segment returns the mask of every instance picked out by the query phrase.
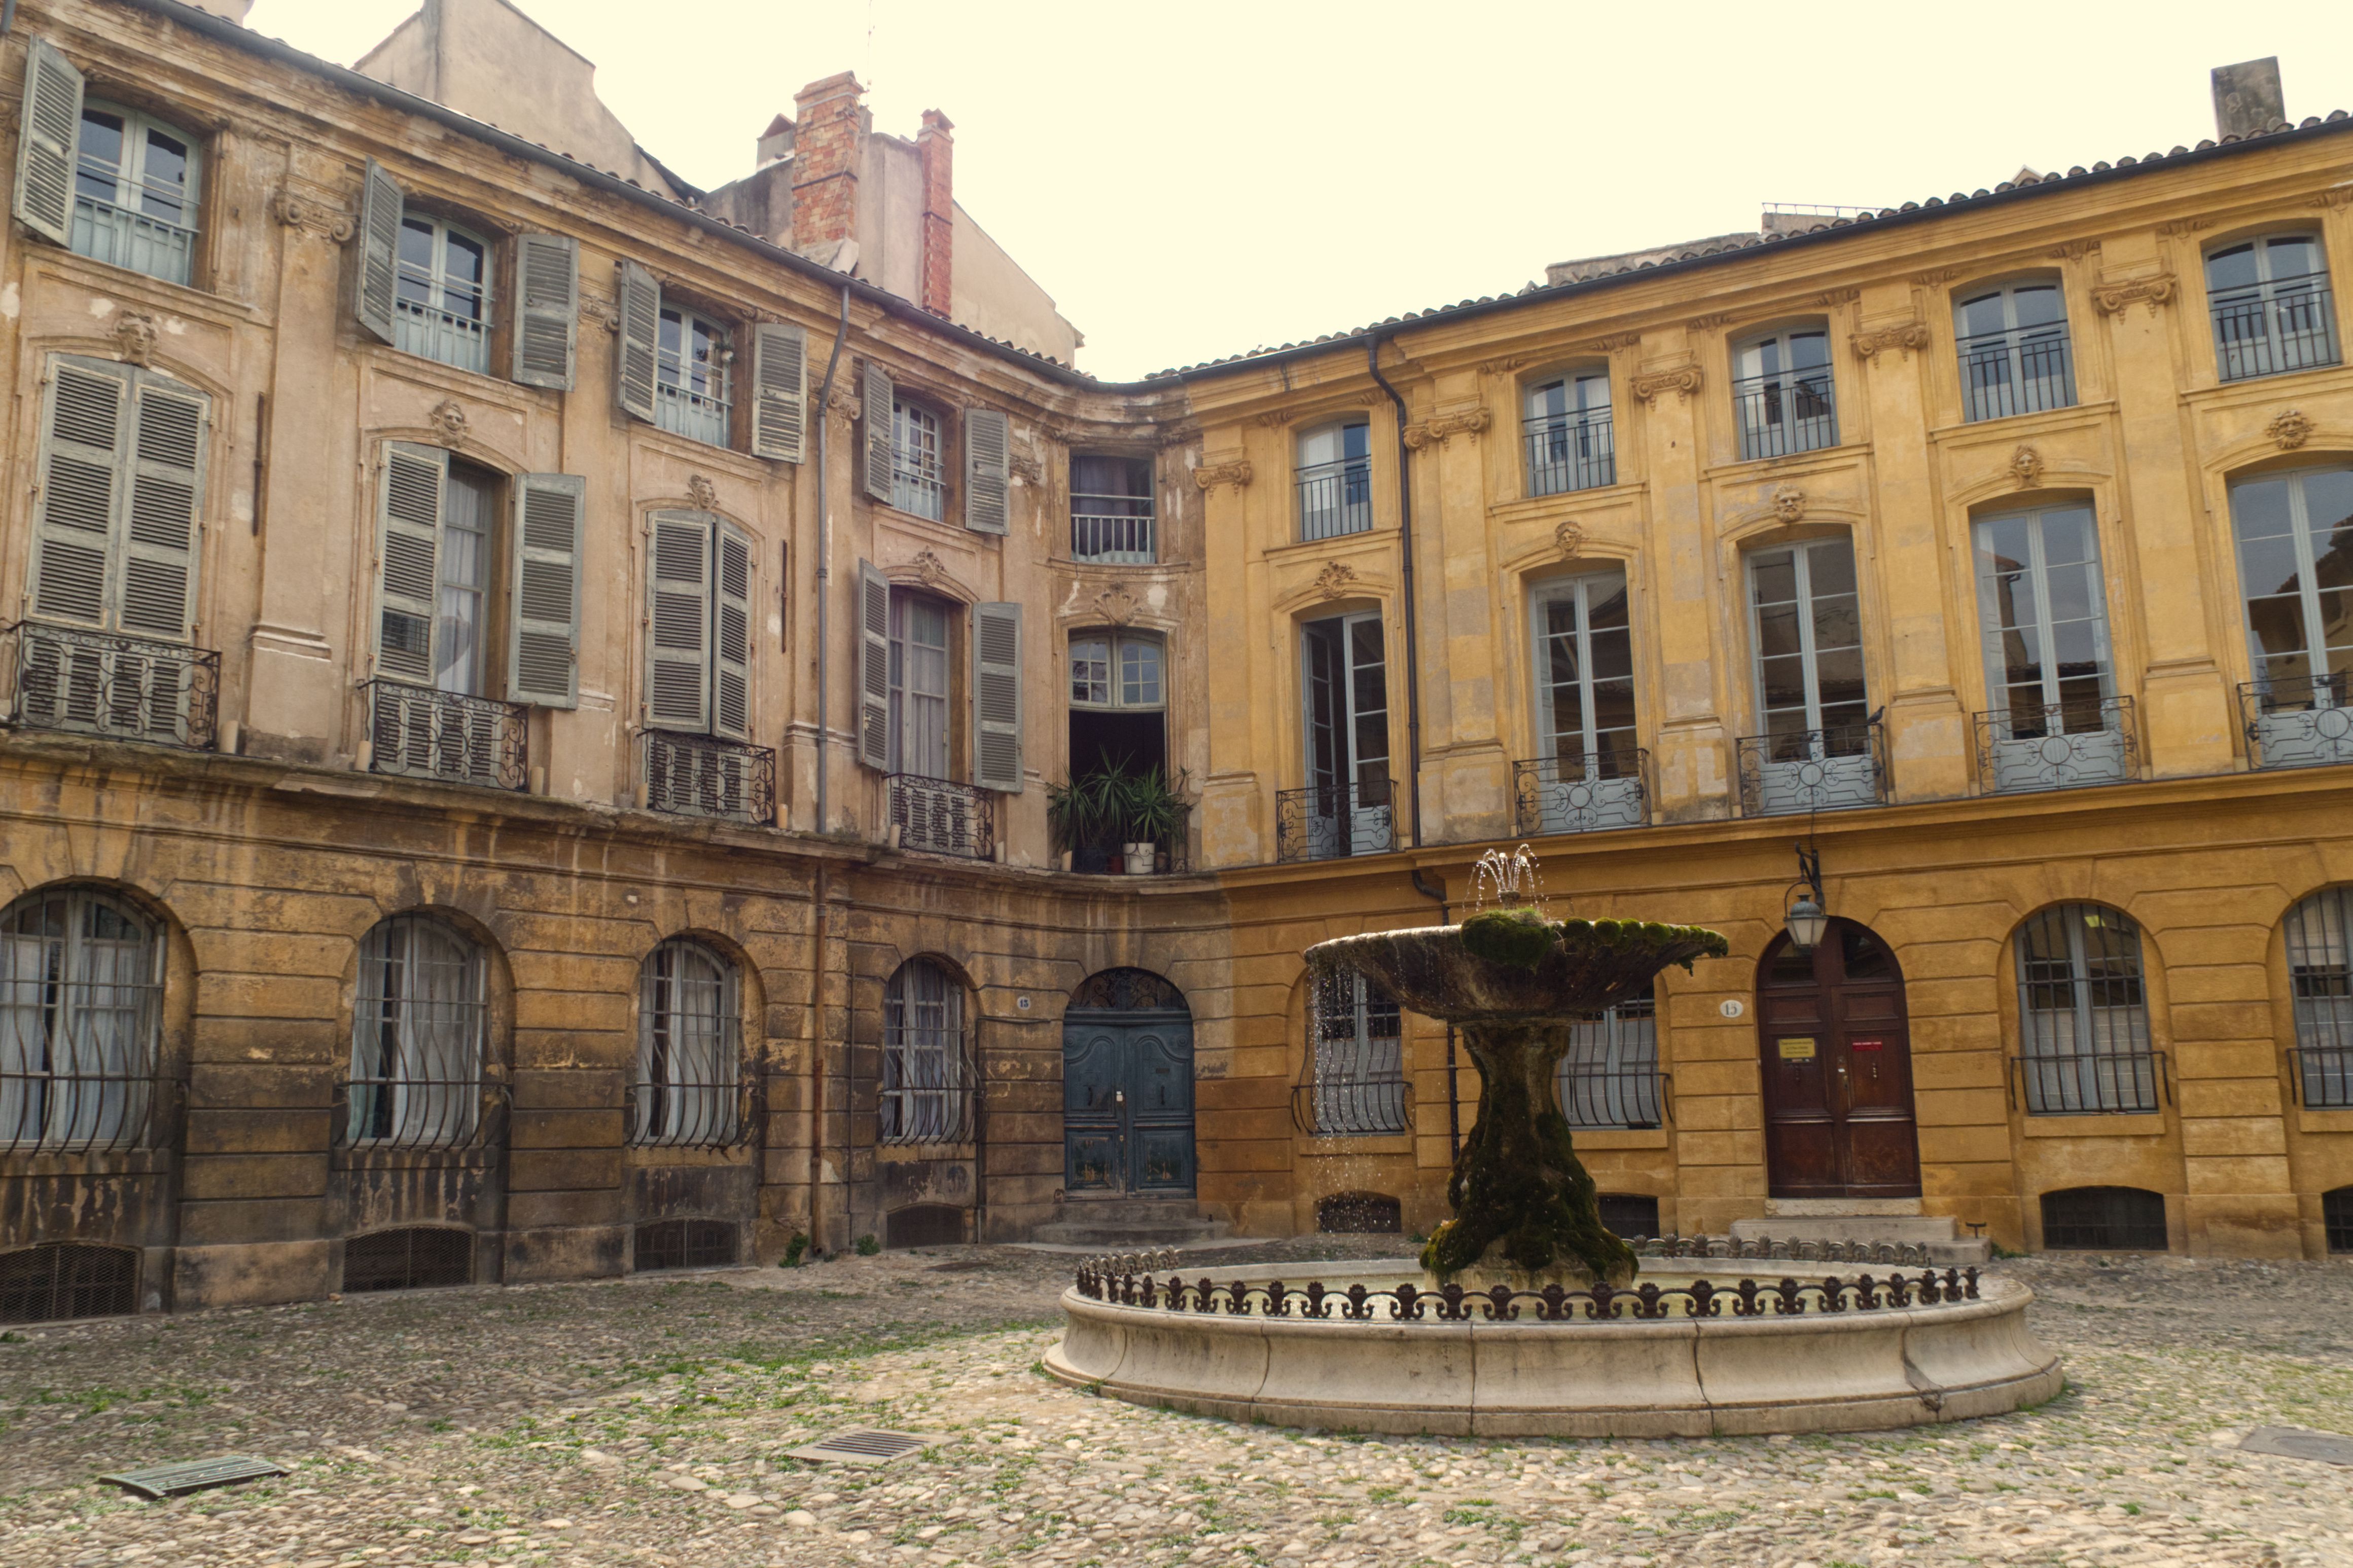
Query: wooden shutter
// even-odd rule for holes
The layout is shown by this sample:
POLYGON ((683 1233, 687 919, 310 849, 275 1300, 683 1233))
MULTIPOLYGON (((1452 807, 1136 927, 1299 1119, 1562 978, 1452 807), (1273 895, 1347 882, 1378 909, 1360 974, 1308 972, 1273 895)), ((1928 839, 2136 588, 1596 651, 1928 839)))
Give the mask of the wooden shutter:
POLYGON ((654 422, 661 297, 660 289, 649 272, 632 261, 622 262, 618 286, 619 342, 616 360, 617 403, 625 412, 648 422, 654 422))
POLYGON ((190 633, 198 550, 209 396, 152 374, 141 374, 133 384, 127 529, 122 542, 121 570, 117 595, 117 625, 127 633, 185 642, 190 633))
POLYGON ((733 740, 751 741, 754 725, 750 694, 752 541, 745 532, 721 520, 716 530, 712 650, 712 734, 733 740))
POLYGON ((75 162, 84 86, 82 74, 47 38, 34 37, 28 52, 20 130, 19 157, 13 208, 16 216, 36 234, 62 246, 69 244, 75 162))
POLYGON ((888 503, 892 494, 893 411, 896 389, 888 373, 870 361, 865 366, 861 396, 865 437, 863 474, 865 491, 872 498, 888 503))
POLYGON ((40 507, 37 517, 29 596, 33 615, 40 617, 104 626, 112 574, 110 569, 130 427, 129 403, 135 373, 126 367, 58 362, 53 366, 45 429, 40 507))
POLYGON ((559 709, 576 709, 581 587, 580 580, 586 482, 583 477, 556 474, 523 474, 514 479, 509 580, 508 700, 559 709))
POLYGON ((379 518, 379 605, 376 672, 382 676, 420 683, 430 682, 435 672, 433 647, 438 590, 438 553, 444 494, 447 487, 448 455, 445 449, 393 442, 385 449, 379 518))
POLYGON ((754 327, 753 449, 754 456, 797 463, 804 460, 807 395, 806 332, 797 326, 763 323, 754 327))
POLYGON ((1008 793, 1022 792, 1021 604, 990 603, 973 606, 973 675, 976 751, 975 781, 983 787, 1008 793))
POLYGON ((701 512, 656 512, 652 518, 652 548, 649 576, 649 595, 647 721, 653 728, 701 733, 710 731, 710 632, 712 519, 701 512))
POLYGON ((359 245, 358 279, 355 289, 355 314, 361 326, 382 342, 393 342, 397 281, 397 258, 404 216, 404 194, 400 185, 372 158, 365 168, 358 236, 359 245))
POLYGON ((1007 415, 999 411, 976 408, 965 411, 966 487, 965 495, 966 525, 969 530, 1001 534, 1008 532, 1009 426, 1007 415))
POLYGON ((575 385, 578 296, 577 241, 568 237, 525 233, 516 239, 516 321, 512 339, 512 378, 516 384, 568 391, 575 385))
POLYGON ((886 773, 890 766, 889 727, 889 628, 890 586, 887 579, 868 562, 860 561, 858 573, 859 611, 857 752, 860 763, 886 773))

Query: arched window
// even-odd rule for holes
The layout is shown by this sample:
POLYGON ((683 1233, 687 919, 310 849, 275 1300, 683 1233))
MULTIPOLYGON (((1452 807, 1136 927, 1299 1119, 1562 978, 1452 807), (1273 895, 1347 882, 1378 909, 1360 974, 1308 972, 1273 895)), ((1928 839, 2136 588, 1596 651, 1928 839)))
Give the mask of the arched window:
POLYGON ((404 213, 399 242, 394 342, 400 350, 478 374, 488 373, 491 319, 490 242, 471 231, 422 211, 404 213))
POLYGON ((2076 400, 2064 300, 2058 282, 2048 279, 2020 280, 1972 294, 1956 304, 1956 322, 1967 419, 1973 422, 2074 405, 2076 400))
POLYGON ((2301 1103, 2310 1108, 2353 1108, 2353 889, 2335 888, 2309 896, 2289 910, 2284 928, 2286 956, 2295 1009, 2296 1041, 2293 1053, 2301 1103))
POLYGON ((2319 237, 2311 233, 2262 237, 2214 250, 2206 258, 2206 281, 2216 345, 2218 376, 2225 382, 2336 364, 2338 355, 2327 259, 2319 237))
POLYGON ((2102 904, 2071 903, 2042 910, 2019 926, 2014 939, 2021 1005, 2021 1065, 2031 1114, 2137 1113, 2158 1110, 2159 1065, 2151 1047, 2139 931, 2129 916, 2102 904))
POLYGON ((962 985, 944 967, 928 958, 914 958, 901 965, 889 980, 885 995, 884 1046, 880 1110, 881 1141, 890 1144, 958 1141, 966 1134, 969 1073, 965 1035, 962 985))
POLYGON ((1326 424, 1303 432, 1297 438, 1295 480, 1299 500, 1301 540, 1312 541, 1366 531, 1373 527, 1369 465, 1369 423, 1362 418, 1326 424))
POLYGON ((82 109, 76 147, 74 210, 69 245, 74 252, 177 284, 190 283, 198 223, 200 156, 195 138, 141 112, 109 103, 87 102, 82 109))
POLYGON ((1613 430, 1609 372, 1604 366, 1567 374, 1527 388, 1524 430, 1530 496, 1544 496, 1615 484, 1613 430))
POLYGON ((1399 1133, 1408 1130, 1408 1085, 1403 1068, 1401 1015, 1398 1003, 1375 984, 1357 974, 1335 974, 1316 982, 1309 1026, 1314 1056, 1312 1094, 1313 1131, 1318 1136, 1358 1136, 1399 1133))
POLYGON ((1662 1125, 1662 1079, 1658 1063, 1655 997, 1641 997, 1570 1025, 1570 1045, 1556 1068, 1556 1092, 1565 1116, 1572 1128, 1654 1129, 1662 1125))
POLYGON ((1733 392, 1744 459, 1780 457, 1838 445, 1834 387, 1828 331, 1819 326, 1793 329, 1748 340, 1735 348, 1733 392))
POLYGON ((631 1089, 631 1142, 641 1146, 726 1147, 735 1142, 739 1133, 740 1058, 737 975, 733 965, 696 941, 676 937, 663 942, 647 959, 642 968, 639 1046, 631 1089))
POLYGON ((415 1148, 460 1146, 470 1141, 480 1123, 487 1020, 484 954, 474 942, 427 914, 394 915, 373 927, 361 944, 345 1138, 349 1143, 415 1148))
POLYGON ((139 1147, 148 1132, 160 1049, 163 945, 153 924, 120 900, 96 890, 68 888, 30 894, 0 911, 0 1149, 79 1151, 139 1147))

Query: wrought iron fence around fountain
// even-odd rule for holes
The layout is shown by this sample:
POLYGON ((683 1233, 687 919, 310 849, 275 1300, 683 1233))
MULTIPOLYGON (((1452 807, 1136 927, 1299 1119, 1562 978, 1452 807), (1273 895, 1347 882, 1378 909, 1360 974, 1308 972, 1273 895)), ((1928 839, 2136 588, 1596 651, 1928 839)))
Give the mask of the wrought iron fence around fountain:
POLYGON ((1658 1237, 1622 1237, 1641 1258, 1677 1258, 1857 1263, 1923 1268, 1930 1264, 1928 1248, 1924 1244, 1766 1237, 1744 1238, 1700 1234, 1687 1236, 1674 1233, 1658 1237))

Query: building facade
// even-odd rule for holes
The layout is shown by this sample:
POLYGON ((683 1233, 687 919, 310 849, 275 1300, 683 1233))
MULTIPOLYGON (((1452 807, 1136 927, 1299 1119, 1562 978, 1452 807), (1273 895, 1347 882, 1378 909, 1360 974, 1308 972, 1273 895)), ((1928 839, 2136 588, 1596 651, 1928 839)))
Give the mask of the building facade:
POLYGON ((2006 1246, 2130 1245, 2264 1257, 2353 1248, 2353 1019, 2340 529, 2353 517, 2353 403, 2330 279, 2353 261, 2353 142, 2343 116, 1926 204, 1709 242, 1333 339, 1116 385, 1049 356, 1078 336, 954 207, 944 120, 878 150, 847 78, 816 83, 763 139, 762 171, 718 194, 607 171, 434 101, 435 46, 396 33, 372 76, 324 65, 176 0, 26 0, 0 47, 0 85, 18 93, 14 219, 0 244, 0 363, 16 383, 0 594, 11 596, 0 792, 0 1316, 161 1310, 440 1281, 582 1278, 851 1247, 1023 1237, 1081 1215, 1199 1209, 1249 1234, 1430 1226, 1478 1085, 1442 1032, 1370 992, 1308 995, 1299 951, 1320 938, 1460 912, 1485 847, 1533 843, 1555 908, 1715 924, 1733 952, 1578 1030, 1561 1100, 1621 1228, 1700 1230, 1803 1207, 1949 1214, 2006 1246), (1172 781, 1178 804, 1134 850, 1069 831, 1067 787, 1115 763, 1172 781), (1829 931, 1810 952, 1788 939, 1797 844, 1829 931))

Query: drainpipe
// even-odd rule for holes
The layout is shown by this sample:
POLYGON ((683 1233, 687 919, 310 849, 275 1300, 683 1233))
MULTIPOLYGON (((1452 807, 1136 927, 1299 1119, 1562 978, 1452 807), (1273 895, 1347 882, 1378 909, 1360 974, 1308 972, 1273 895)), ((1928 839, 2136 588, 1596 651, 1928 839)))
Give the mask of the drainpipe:
MULTIPOLYGON (((1446 1069, 1448 1101, 1448 1121, 1451 1159, 1459 1155, 1461 1147, 1459 1103, 1459 1068, 1455 1026, 1451 1022, 1446 1025, 1446 1069)), ((1428 882, 1423 868, 1417 867, 1411 870, 1411 883, 1416 892, 1440 904, 1440 924, 1451 923, 1451 907, 1443 885, 1428 882)))
POLYGON ((1419 781, 1420 764, 1420 733, 1409 450, 1404 437, 1409 411, 1404 399, 1380 372, 1377 361, 1381 340, 1377 334, 1366 334, 1368 371, 1396 407, 1398 432, 1398 456, 1402 560, 1401 578, 1407 680, 1410 817, 1410 847, 1419 848, 1422 843, 1419 781))
MULTIPOLYGON (((839 328, 817 399, 819 542, 817 569, 818 644, 818 712, 816 827, 821 835, 828 828, 828 678, 829 573, 832 529, 827 469, 829 448, 829 403, 834 376, 848 327, 849 289, 842 288, 839 328)), ((811 1006, 807 1181, 810 1247, 820 1254, 826 1244, 821 1199, 824 1148, 827 1011, 824 990, 830 929, 830 867, 820 859, 816 882, 816 905, 812 920, 811 1006)))
POLYGON ((828 416, 833 380, 849 325, 849 290, 846 284, 841 290, 839 321, 824 377, 818 393, 816 412, 819 433, 817 465, 820 540, 817 567, 818 704, 818 732, 817 741, 816 829, 820 834, 829 831, 828 750, 828 680, 829 572, 832 539, 828 481, 829 421, 828 416))

